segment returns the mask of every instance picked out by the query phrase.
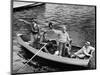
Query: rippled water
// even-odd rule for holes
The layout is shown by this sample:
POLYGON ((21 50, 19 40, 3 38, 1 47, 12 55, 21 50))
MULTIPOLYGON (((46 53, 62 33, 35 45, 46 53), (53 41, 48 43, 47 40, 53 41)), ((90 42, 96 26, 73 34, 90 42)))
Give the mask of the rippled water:
POLYGON ((83 45, 85 41, 90 41, 93 46, 95 43, 95 7, 86 6, 66 5, 49 4, 48 4, 47 3, 46 8, 45 17, 47 17, 47 19, 57 23, 54 24, 59 25, 65 25, 67 27, 69 34, 73 40, 73 43, 76 45, 81 46, 83 45))
MULTIPOLYGON (((30 26, 22 22, 18 21, 18 18, 23 18, 26 19, 27 21, 31 22, 32 20, 31 18, 35 18, 38 24, 41 26, 46 26, 47 25, 48 21, 51 21, 54 24, 54 28, 56 28, 57 29, 57 27, 61 26, 61 25, 65 25, 67 27, 67 30, 71 38, 72 38, 73 41, 73 45, 76 45, 76 46, 83 46, 85 41, 90 41, 92 46, 95 46, 95 43, 96 41, 95 41, 95 7, 94 6, 80 6, 80 5, 64 5, 64 4, 60 5, 59 4, 48 4, 47 2, 45 5, 34 7, 28 9, 24 9, 19 11, 14 11, 14 13, 13 13, 13 41, 16 41, 16 35, 15 35, 17 32, 20 32, 20 33, 25 33, 25 34, 28 33, 28 30, 31 29, 30 26)), ((19 49, 16 50, 16 49, 14 49, 14 52, 15 54, 14 54, 14 60, 13 60, 15 64, 17 61, 14 61, 14 60, 16 60, 16 59, 20 59, 20 57, 17 58, 17 56, 16 53, 21 50, 19 49), (17 51, 17 52, 16 51, 17 51)), ((16 46, 16 43, 15 46, 16 46)), ((19 48, 19 47, 17 46, 19 48)), ((15 47, 14 47, 15 48, 15 47)), ((19 60, 18 60, 19 61, 19 60)))

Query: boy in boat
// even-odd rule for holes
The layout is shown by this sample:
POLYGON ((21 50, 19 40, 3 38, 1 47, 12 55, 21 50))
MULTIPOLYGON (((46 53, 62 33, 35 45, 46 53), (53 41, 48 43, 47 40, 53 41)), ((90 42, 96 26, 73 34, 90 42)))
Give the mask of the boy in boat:
POLYGON ((95 48, 91 46, 90 47, 90 42, 87 41, 85 44, 78 52, 74 53, 75 54, 70 57, 74 57, 83 58, 88 57, 92 57, 92 53, 94 52, 95 48))
MULTIPOLYGON (((60 32, 60 30, 51 29, 57 34, 58 34, 58 39, 57 40, 59 43, 58 48, 60 57, 61 56, 65 56, 65 48, 67 48, 67 52, 69 56, 70 54, 69 50, 70 51, 69 49, 71 48, 66 47, 66 44, 69 44, 71 40, 69 37, 69 35, 66 31, 66 27, 64 25, 63 28, 60 32)), ((58 53, 58 52, 57 51, 57 53, 58 53)))

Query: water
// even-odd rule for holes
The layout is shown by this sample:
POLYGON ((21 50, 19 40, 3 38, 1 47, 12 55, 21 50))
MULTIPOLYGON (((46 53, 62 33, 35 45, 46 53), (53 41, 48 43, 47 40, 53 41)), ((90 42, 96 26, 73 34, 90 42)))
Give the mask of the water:
POLYGON ((72 5, 62 5, 52 4, 54 5, 50 4, 47 4, 46 7, 45 17, 47 17, 47 19, 52 21, 53 22, 57 22, 54 24, 59 25, 65 25, 67 27, 67 31, 68 31, 70 36, 73 40, 73 43, 78 46, 82 46, 83 45, 85 41, 90 41, 93 46, 94 46, 95 42, 95 36, 94 38, 95 34, 95 9, 94 7, 84 6, 80 6, 76 5, 78 6, 72 5))
MULTIPOLYGON (((95 7, 91 6, 87 6, 71 5, 65 5, 61 4, 63 5, 55 4, 48 4, 47 2, 47 4, 40 6, 27 9, 19 11, 14 11, 13 16, 13 42, 14 40, 13 46, 15 46, 17 47, 13 47, 18 49, 14 49, 13 54, 14 52, 14 58, 13 63, 17 63, 16 62, 19 64, 18 62, 19 62, 23 63, 20 61, 25 61, 27 60, 22 60, 23 59, 16 54, 20 51, 22 50, 18 47, 20 46, 16 46, 17 45, 16 36, 15 34, 18 32, 25 34, 28 33, 28 30, 31 29, 30 26, 22 22, 18 21, 18 18, 26 18, 26 20, 31 22, 33 17, 37 22, 38 24, 42 26, 46 26, 48 23, 48 21, 51 21, 53 23, 54 27, 54 28, 58 29, 56 28, 62 25, 65 25, 67 28, 67 30, 69 34, 73 41, 73 45, 80 46, 80 47, 83 46, 85 41, 90 41, 92 46, 96 47, 95 46, 95 41, 96 43, 95 38, 95 7), (16 61, 16 60, 20 59, 19 61, 16 61)), ((33 69, 35 73, 35 69, 37 73, 39 71, 38 68, 34 68, 33 66, 32 71, 33 69)), ((49 69, 52 71, 56 71, 56 69, 52 68, 53 69, 49 69)), ((21 65, 23 65, 22 63, 21 65)), ((44 72, 46 72, 45 70, 44 72)))

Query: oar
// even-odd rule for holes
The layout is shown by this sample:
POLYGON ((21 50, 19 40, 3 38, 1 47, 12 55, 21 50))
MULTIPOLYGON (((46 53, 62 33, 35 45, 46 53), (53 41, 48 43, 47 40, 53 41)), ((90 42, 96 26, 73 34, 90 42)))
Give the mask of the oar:
POLYGON ((20 68, 15 72, 17 72, 22 69, 34 58, 35 58, 36 55, 48 44, 46 43, 35 55, 25 63, 25 65, 20 68))

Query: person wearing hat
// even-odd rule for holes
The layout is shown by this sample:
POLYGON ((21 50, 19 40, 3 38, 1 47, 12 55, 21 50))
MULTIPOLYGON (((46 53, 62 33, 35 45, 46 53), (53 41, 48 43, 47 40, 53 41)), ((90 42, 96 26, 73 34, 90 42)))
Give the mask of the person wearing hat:
MULTIPOLYGON (((57 40, 59 44, 58 43, 58 47, 59 53, 58 51, 59 54, 57 55, 64 56, 65 56, 65 52, 66 44, 69 44, 70 40, 69 34, 67 33, 65 25, 64 27, 63 25, 62 30, 51 29, 57 34, 58 34, 58 38, 55 40, 57 40)), ((68 53, 69 53, 69 52, 68 51, 68 53)))
POLYGON ((90 47, 90 42, 87 41, 83 47, 78 51, 75 53, 73 53, 75 54, 70 57, 74 57, 83 58, 86 57, 92 57, 92 53, 94 52, 95 48, 91 46, 90 47))

